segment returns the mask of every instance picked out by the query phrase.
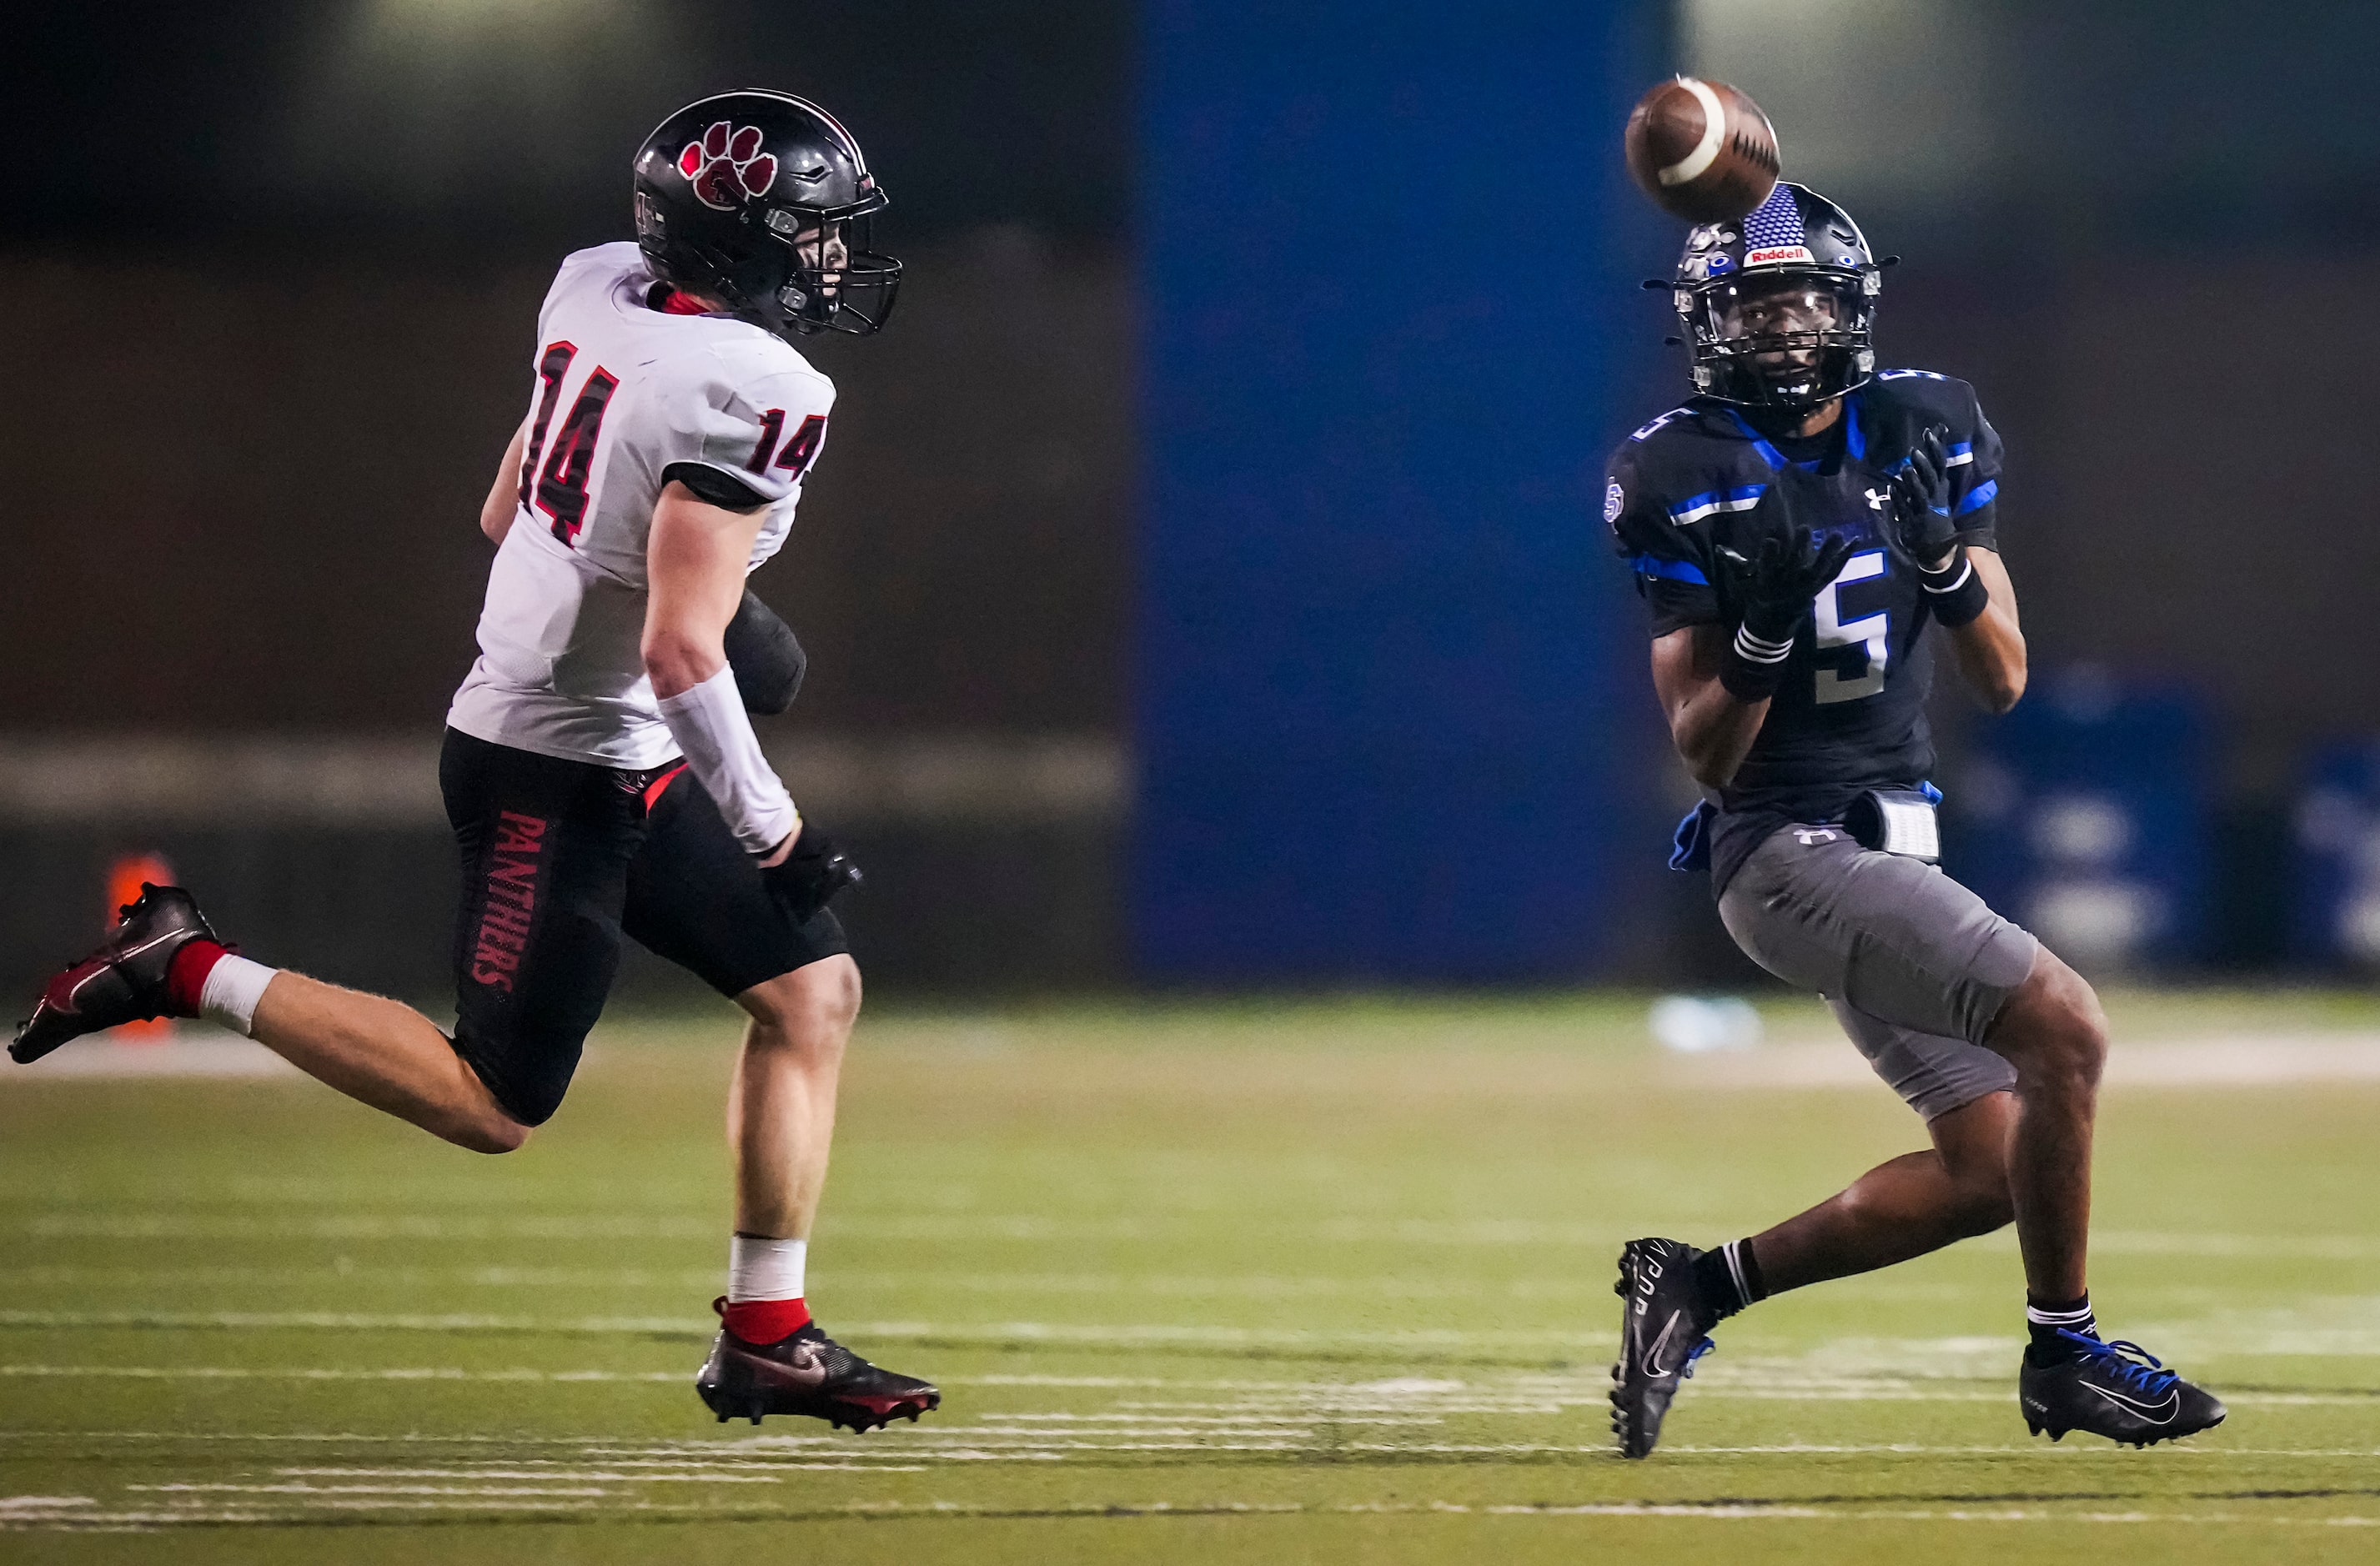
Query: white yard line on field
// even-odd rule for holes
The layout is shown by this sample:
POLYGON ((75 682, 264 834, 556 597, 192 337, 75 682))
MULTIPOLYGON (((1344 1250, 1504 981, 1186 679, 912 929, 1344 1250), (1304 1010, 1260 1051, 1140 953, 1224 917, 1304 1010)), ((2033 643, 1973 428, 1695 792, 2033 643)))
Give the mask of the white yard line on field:
MULTIPOLYGON (((948 1322, 886 1321, 852 1324, 851 1339, 970 1345, 1250 1351, 1397 1354, 1461 1350, 1542 1353, 1599 1362, 1609 1349, 1602 1330, 1467 1330, 1435 1329, 1364 1332, 1154 1323, 948 1322)), ((395 1331, 429 1334, 605 1335, 702 1341, 710 1329, 685 1317, 565 1318, 476 1313, 427 1314, 289 1311, 53 1311, 0 1309, 0 1328, 76 1329, 121 1328, 140 1329, 395 1331)), ((2154 1323, 2146 1333, 2155 1341, 2178 1345, 2195 1359, 2230 1355, 2320 1355, 2359 1359, 2380 1358, 2380 1295, 2318 1296, 2307 1309, 2227 1313, 2154 1323)), ((1706 1385, 1734 1384, 1754 1365, 1772 1386, 1786 1370, 1810 1380, 1811 1391, 1890 1371, 1918 1379, 2001 1378, 2020 1345, 2014 1338, 1973 1336, 1937 1339, 1846 1339, 1828 1341, 1791 1361, 1724 1357, 1708 1366, 1706 1385)))
POLYGON ((530 1497, 597 1498, 614 1493, 600 1487, 457 1486, 407 1485, 347 1485, 318 1486, 301 1483, 242 1484, 225 1482, 179 1482, 160 1484, 135 1484, 124 1486, 127 1492, 169 1494, 241 1494, 307 1497, 328 1496, 420 1496, 445 1498, 515 1498, 530 1497))
MULTIPOLYGON (((1210 1500, 1184 1503, 1087 1501, 1041 1506, 885 1501, 772 1510, 738 1514, 751 1520, 773 1517, 788 1521, 929 1519, 1164 1519, 1284 1515, 1531 1518, 1648 1517, 1720 1522, 2032 1524, 2131 1526, 2154 1524, 2369 1528, 2380 1525, 2380 1516, 2359 1514, 2307 1515, 2234 1510, 2084 1510, 2039 1505, 1973 1508, 1816 1505, 1801 1501, 1512 1503, 1397 1502, 1337 1504, 1210 1500)), ((0 1528, 77 1531, 299 1520, 327 1511, 495 1511, 602 1512, 601 1498, 351 1496, 258 1496, 259 1505, 237 1509, 191 1505, 162 1509, 64 1509, 0 1514, 0 1528)), ((657 1506, 639 1502, 633 1505, 638 1518, 719 1519, 716 1506, 657 1506)))

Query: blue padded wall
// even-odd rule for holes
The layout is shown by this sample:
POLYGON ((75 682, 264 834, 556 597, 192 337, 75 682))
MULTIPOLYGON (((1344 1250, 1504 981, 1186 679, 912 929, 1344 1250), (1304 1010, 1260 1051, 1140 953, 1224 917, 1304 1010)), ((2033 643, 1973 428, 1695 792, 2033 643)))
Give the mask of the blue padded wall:
POLYGON ((1616 143, 1631 103, 1661 70, 1666 8, 1603 0, 1437 6, 1382 0, 1156 0, 1144 11, 1141 189, 1143 497, 1135 678, 1137 790, 1130 897, 1135 955, 1145 977, 1196 982, 1548 977, 1590 974, 1610 959, 1627 893, 1663 846, 1643 827, 1647 714, 1640 620, 1599 516, 1602 458, 1616 439, 1668 404, 1644 402, 1663 322, 1635 284, 1677 234, 1628 187, 1616 143))

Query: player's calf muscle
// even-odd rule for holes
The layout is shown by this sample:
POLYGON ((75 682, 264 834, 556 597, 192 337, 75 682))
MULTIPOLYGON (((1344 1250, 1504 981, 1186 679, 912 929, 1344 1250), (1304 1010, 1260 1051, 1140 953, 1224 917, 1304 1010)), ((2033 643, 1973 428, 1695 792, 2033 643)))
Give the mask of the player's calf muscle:
POLYGON ((256 1009, 256 1039, 328 1086, 470 1150, 492 1153, 513 1151, 527 1141, 529 1130, 503 1111, 478 1074, 455 1053, 445 1035, 419 1012, 394 1000, 342 988, 286 970, 276 976, 256 1009))

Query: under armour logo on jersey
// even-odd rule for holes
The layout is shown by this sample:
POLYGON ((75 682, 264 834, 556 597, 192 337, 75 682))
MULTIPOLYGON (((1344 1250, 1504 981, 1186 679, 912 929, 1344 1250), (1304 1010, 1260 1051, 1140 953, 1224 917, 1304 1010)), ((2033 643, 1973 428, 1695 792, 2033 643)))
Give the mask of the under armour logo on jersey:
POLYGON ((1888 491, 1870 489, 1863 492, 1872 510, 1883 512, 1889 498, 1888 491))
POLYGON ((1823 828, 1794 828, 1794 835, 1803 846, 1812 846, 1835 841, 1838 835, 1833 830, 1823 828))
POLYGON ((690 181, 695 194, 705 205, 721 210, 734 210, 766 192, 777 178, 778 162, 774 155, 761 152, 762 132, 759 127, 733 127, 725 121, 711 124, 698 141, 688 143, 676 161, 680 173, 690 181))

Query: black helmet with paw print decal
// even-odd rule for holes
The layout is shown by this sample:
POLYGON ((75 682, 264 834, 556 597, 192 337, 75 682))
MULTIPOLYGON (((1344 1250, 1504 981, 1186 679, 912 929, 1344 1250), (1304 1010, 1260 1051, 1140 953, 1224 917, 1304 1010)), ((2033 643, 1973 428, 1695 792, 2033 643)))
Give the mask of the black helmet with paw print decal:
POLYGON ((887 202, 853 137, 824 109, 789 93, 754 90, 718 94, 682 108, 663 121, 638 149, 634 166, 636 223, 640 247, 658 274, 681 288, 713 297, 774 333, 788 335, 832 330, 864 335, 880 329, 892 310, 902 263, 869 248, 870 220, 887 202))

